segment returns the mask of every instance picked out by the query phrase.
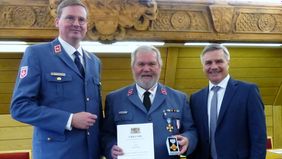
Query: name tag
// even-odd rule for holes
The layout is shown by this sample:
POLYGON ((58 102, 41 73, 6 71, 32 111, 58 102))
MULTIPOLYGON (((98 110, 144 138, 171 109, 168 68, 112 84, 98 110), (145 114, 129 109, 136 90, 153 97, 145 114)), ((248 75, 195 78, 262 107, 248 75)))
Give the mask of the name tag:
POLYGON ((128 114, 128 111, 119 111, 118 114, 122 115, 127 114, 128 114))
POLYGON ((67 75, 65 73, 57 72, 51 72, 50 75, 53 76, 58 76, 63 77, 67 75))

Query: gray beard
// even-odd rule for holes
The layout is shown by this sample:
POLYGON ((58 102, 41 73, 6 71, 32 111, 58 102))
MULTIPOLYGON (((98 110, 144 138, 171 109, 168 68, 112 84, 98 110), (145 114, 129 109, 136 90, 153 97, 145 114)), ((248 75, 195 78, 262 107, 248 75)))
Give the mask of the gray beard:
POLYGON ((152 88, 158 81, 159 80, 153 81, 149 81, 151 82, 146 83, 136 80, 135 80, 138 85, 142 88, 146 90, 148 90, 152 88))

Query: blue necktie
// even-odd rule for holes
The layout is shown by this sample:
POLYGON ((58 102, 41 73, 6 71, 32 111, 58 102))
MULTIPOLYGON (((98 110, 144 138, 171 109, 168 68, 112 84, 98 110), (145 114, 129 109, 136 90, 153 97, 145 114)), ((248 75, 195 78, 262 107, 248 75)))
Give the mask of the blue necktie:
POLYGON ((80 55, 78 51, 75 51, 74 53, 75 57, 74 62, 76 65, 81 75, 84 77, 85 74, 84 69, 81 62, 79 57, 80 55))
POLYGON ((152 94, 148 91, 146 91, 145 93, 144 91, 144 96, 143 103, 147 110, 148 111, 149 111, 151 104, 150 98, 149 95, 152 94))
POLYGON ((214 93, 212 97, 211 103, 210 118, 210 140, 211 152, 211 156, 213 159, 217 159, 217 155, 215 143, 215 132, 217 124, 217 109, 218 99, 218 95, 217 93, 220 88, 219 86, 213 86, 211 89, 214 93))

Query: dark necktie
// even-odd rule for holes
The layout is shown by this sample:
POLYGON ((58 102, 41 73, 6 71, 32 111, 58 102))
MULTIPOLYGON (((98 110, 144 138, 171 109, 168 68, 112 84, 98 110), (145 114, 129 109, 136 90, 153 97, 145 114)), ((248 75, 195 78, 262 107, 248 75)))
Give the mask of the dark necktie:
POLYGON ((149 95, 152 94, 148 91, 147 90, 144 94, 144 96, 143 103, 147 110, 148 111, 149 111, 151 104, 150 98, 149 95))
POLYGON ((212 97, 211 103, 210 118, 210 139, 211 151, 211 155, 213 159, 217 159, 217 155, 215 143, 215 132, 217 124, 217 109, 218 99, 218 95, 217 93, 220 88, 219 86, 214 86, 210 89, 215 92, 214 93, 212 97))
POLYGON ((74 53, 75 57, 74 62, 76 65, 81 75, 84 77, 85 73, 84 74, 84 69, 80 60, 79 56, 80 56, 78 51, 75 51, 74 53))

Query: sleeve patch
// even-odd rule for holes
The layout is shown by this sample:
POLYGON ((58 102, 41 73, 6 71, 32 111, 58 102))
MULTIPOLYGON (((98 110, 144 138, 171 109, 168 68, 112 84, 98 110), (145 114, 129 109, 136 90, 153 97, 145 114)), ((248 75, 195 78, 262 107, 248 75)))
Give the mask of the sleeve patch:
POLYGON ((22 66, 20 70, 20 77, 21 79, 25 78, 28 74, 28 66, 22 66))

